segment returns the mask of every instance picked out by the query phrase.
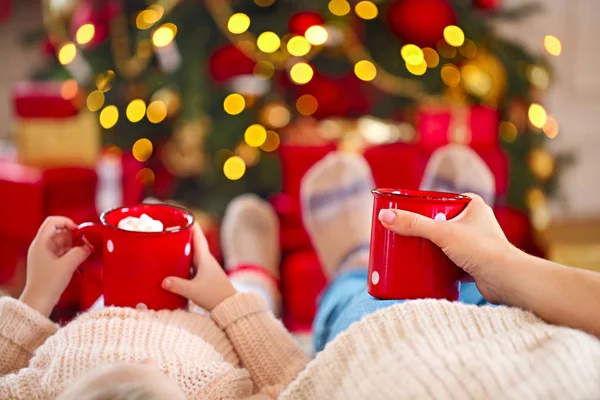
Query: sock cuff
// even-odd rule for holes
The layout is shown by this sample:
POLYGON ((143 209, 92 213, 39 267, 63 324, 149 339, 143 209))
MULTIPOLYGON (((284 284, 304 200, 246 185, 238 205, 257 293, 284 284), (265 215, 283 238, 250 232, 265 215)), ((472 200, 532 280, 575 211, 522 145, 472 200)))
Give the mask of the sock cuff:
POLYGON ((280 286, 280 282, 278 278, 272 273, 262 266, 254 264, 240 264, 227 271, 228 276, 232 278, 239 274, 248 273, 255 274, 259 276, 267 281, 273 285, 279 290, 280 286))

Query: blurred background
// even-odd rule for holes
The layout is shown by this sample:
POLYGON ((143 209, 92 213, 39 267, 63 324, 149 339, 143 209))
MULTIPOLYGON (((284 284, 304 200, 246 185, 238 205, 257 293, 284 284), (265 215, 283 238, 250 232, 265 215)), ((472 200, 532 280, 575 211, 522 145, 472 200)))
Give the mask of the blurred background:
MULTIPOLYGON (((495 213, 511 242, 527 251, 578 267, 600 270, 600 197, 595 178, 600 168, 600 137, 595 134, 595 111, 600 105, 600 54, 594 50, 600 31, 596 19, 600 4, 593 0, 550 0, 537 3, 525 0, 104 0, 0 0, 0 52, 4 61, 0 75, 0 282, 18 289, 27 246, 45 215, 62 214, 81 222, 96 219, 103 209, 146 201, 168 201, 192 209, 207 233, 214 253, 219 253, 218 226, 228 201, 239 193, 254 192, 270 200, 280 216, 284 299, 288 326, 301 330, 311 326, 315 299, 325 281, 301 221, 298 199, 300 181, 308 167, 335 149, 362 153, 372 167, 378 187, 418 188, 431 153, 451 142, 470 147, 488 164, 496 181, 495 213)), ((66 294, 57 318, 88 307, 102 291, 100 266, 88 268, 66 294)))

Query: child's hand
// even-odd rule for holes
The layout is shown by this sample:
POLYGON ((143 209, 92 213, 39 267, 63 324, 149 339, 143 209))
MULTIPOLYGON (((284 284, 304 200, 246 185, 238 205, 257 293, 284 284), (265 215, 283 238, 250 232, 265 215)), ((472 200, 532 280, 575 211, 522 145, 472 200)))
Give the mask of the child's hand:
POLYGON ((382 210, 379 215, 379 219, 385 227, 396 233, 407 236, 416 236, 428 239, 441 248, 450 259, 473 277, 482 295, 490 302, 495 302, 499 298, 497 290, 494 286, 494 277, 497 273, 501 273, 507 258, 519 252, 516 248, 509 243, 501 228, 496 220, 492 210, 479 196, 468 194, 473 199, 464 211, 457 217, 448 221, 439 221, 416 214, 400 210, 382 210))
POLYGON ((171 277, 165 278, 162 285, 164 289, 187 298, 199 306, 210 311, 220 303, 226 299, 236 294, 236 292, 225 272, 210 252, 208 246, 206 239, 200 228, 196 222, 192 228, 194 249, 193 264, 197 274, 190 280, 183 279, 176 277, 171 277))
POLYGON ((26 284, 20 299, 24 303, 48 317, 69 283, 74 272, 82 262, 88 258, 93 250, 87 245, 73 247, 72 232, 78 227, 73 221, 64 217, 49 217, 43 223, 29 249, 27 259, 27 273, 26 284))

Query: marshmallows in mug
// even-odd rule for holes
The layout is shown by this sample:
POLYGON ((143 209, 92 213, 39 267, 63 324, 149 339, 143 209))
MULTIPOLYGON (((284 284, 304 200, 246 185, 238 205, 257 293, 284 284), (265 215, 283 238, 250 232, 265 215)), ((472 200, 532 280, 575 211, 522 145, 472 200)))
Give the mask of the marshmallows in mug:
POLYGON ((145 214, 142 214, 139 218, 135 217, 127 217, 121 220, 118 225, 119 229, 130 231, 145 232, 162 232, 164 229, 162 222, 158 220, 156 220, 145 214))

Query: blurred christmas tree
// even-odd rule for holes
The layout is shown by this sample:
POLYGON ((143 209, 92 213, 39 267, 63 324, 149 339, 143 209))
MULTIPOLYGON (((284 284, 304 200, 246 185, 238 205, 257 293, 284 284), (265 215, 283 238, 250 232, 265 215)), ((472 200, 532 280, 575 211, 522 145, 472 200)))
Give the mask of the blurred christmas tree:
MULTIPOLYGON (((160 161, 179 179, 174 197, 194 206, 221 212, 230 198, 244 191, 266 194, 277 190, 280 184, 278 161, 272 152, 278 147, 281 131, 302 116, 355 118, 364 115, 410 121, 411 109, 436 97, 457 104, 485 104, 499 109, 502 121, 498 132, 510 157, 511 173, 508 203, 517 207, 534 209, 554 187, 558 161, 543 148, 544 141, 557 135, 558 125, 539 104, 542 91, 548 87, 551 73, 545 60, 494 34, 493 21, 528 17, 537 7, 503 10, 499 0, 375 0, 371 1, 335 0, 156 1, 44 0, 44 12, 48 44, 53 60, 36 77, 44 79, 73 79, 88 90, 87 108, 98 113, 106 144, 133 151, 137 159, 150 163, 160 161)), ((544 43, 549 54, 560 55, 560 41, 549 36, 544 43)))

